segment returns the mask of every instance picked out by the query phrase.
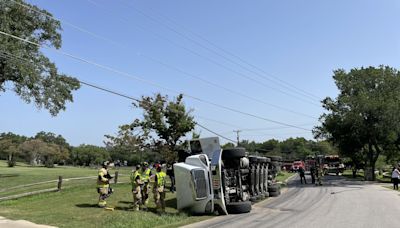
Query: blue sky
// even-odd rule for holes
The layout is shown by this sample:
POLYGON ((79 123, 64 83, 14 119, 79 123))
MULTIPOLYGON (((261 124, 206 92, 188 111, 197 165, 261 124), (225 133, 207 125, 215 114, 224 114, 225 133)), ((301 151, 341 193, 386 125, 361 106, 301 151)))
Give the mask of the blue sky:
MULTIPOLYGON (((309 129, 318 123, 317 119, 323 111, 318 102, 326 96, 336 97, 337 92, 332 77, 332 71, 339 68, 350 69, 356 67, 385 64, 399 69, 400 49, 400 32, 398 28, 400 3, 396 1, 348 0, 326 1, 227 1, 187 1, 71 0, 52 1, 48 0, 30 0, 29 2, 47 10, 62 21, 63 51, 103 64, 159 84, 165 87, 209 101, 269 119, 309 129), (209 85, 156 62, 161 62, 258 100, 250 99, 209 85), (272 75, 315 96, 311 98, 266 79, 272 75), (263 70, 262 72, 221 51, 225 50, 263 70), (71 27, 65 21, 95 33, 98 38, 71 27), (300 115, 264 104, 271 104, 305 114, 300 115), (204 39, 216 45, 219 49, 207 43, 204 39), (234 65, 228 58, 239 63, 234 65), (202 39, 191 32, 201 35, 202 39)), ((0 132, 13 132, 29 136, 43 130, 61 134, 73 145, 84 143, 101 145, 105 134, 116 134, 118 125, 124 124, 141 117, 141 111, 132 106, 131 101, 83 86, 79 91, 74 92, 74 102, 67 105, 67 110, 52 118, 46 110, 37 110, 33 104, 26 104, 11 92, 0 94, 1 115, 0 122, 0 132)), ((312 132, 294 128, 282 128, 277 124, 221 109, 186 97, 185 104, 192 109, 197 121, 203 125, 232 139, 236 137, 233 129, 254 129, 241 132, 241 138, 259 141, 275 138, 280 140, 291 137, 300 137, 312 138, 312 132), (273 128, 270 130, 253 130, 261 128, 273 128)), ((49 50, 43 51, 55 62, 61 72, 98 85, 136 97, 160 92, 174 98, 177 94, 69 58, 49 50)), ((213 136, 208 131, 197 129, 204 136, 213 136)))

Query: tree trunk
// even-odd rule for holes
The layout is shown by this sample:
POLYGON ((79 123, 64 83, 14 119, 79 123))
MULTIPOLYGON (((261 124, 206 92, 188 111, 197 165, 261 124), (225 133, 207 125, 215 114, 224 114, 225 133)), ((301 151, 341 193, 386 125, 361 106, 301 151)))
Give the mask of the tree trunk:
POLYGON ((377 150, 376 156, 374 152, 373 146, 370 142, 369 144, 368 147, 368 167, 365 168, 364 176, 366 181, 374 181, 376 180, 375 173, 375 164, 379 155, 379 153, 377 150))

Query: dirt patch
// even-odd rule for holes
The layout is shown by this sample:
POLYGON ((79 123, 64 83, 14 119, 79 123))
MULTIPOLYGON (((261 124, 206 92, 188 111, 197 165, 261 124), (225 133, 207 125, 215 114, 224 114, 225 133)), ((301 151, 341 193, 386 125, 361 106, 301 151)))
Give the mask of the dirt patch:
POLYGON ((17 228, 54 228, 53 226, 41 225, 37 224, 24 220, 10 220, 0 216, 0 227, 17 228))

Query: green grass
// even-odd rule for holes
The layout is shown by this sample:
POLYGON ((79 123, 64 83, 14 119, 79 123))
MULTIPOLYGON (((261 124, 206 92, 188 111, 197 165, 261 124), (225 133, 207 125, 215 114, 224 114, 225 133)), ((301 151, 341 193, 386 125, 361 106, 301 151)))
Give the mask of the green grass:
MULTIPOLYGON (((109 205, 115 206, 115 211, 107 211, 97 207, 98 195, 96 191, 95 179, 84 180, 64 181, 62 192, 55 192, 26 197, 14 200, 0 202, 0 216, 12 219, 24 219, 35 223, 52 225, 60 227, 155 227, 175 227, 207 219, 212 216, 189 216, 176 210, 176 201, 175 194, 168 192, 166 201, 167 206, 165 215, 158 215, 155 211, 155 205, 151 194, 150 197, 149 212, 137 212, 132 210, 132 201, 131 188, 130 184, 124 184, 112 185, 116 192, 107 200, 109 205)), ((4 161, 0 161, 0 197, 14 194, 55 187, 57 183, 52 183, 15 189, 1 192, 2 189, 32 183, 58 179, 59 174, 65 178, 91 176, 97 176, 97 169, 69 167, 59 167, 53 168, 35 167, 19 164, 15 167, 9 169, 4 161)), ((119 173, 127 175, 130 173, 130 168, 119 169, 119 173)), ((118 180, 129 183, 128 176, 120 176, 118 180)), ((114 173, 115 169, 110 172, 114 173)))
POLYGON ((293 173, 285 171, 282 171, 278 173, 276 177, 276 181, 278 182, 282 182, 289 178, 290 177, 295 175, 297 173, 293 173))
MULTIPOLYGON (((18 163, 16 167, 9 168, 5 161, 0 161, 0 197, 38 190, 49 188, 53 188, 57 186, 57 182, 48 183, 39 185, 10 189, 11 188, 34 183, 54 180, 58 180, 59 175, 63 177, 63 179, 78 177, 84 177, 97 176, 97 169, 91 168, 81 168, 66 166, 62 166, 51 168, 27 166, 28 165, 18 163)), ((95 180, 85 179, 87 180, 72 180, 63 182, 63 187, 67 188, 74 186, 91 183, 95 187, 95 180)), ((121 175, 119 178, 120 181, 129 181, 130 168, 124 168, 118 170, 121 175)), ((115 169, 111 169, 111 173, 114 173, 115 169)))
POLYGON ((359 170, 356 174, 356 177, 353 177, 352 170, 345 169, 342 175, 343 176, 347 178, 347 179, 356 180, 363 181, 364 179, 364 172, 363 170, 359 170))
MULTIPOLYGON (((343 176, 347 178, 352 180, 356 180, 363 181, 364 179, 364 171, 362 170, 358 171, 355 178, 354 178, 352 174, 352 170, 345 170, 343 174, 343 176)), ((391 183, 391 179, 390 177, 377 174, 376 176, 376 180, 377 182, 386 183, 391 183)))
POLYGON ((114 187, 115 192, 108 200, 108 205, 115 206, 115 211, 107 211, 103 209, 97 208, 97 201, 98 195, 94 187, 82 186, 75 187, 61 192, 53 193, 49 193, 8 201, 0 202, 0 215, 12 219, 25 219, 36 223, 52 225, 60 227, 150 227, 156 226, 173 227, 203 220, 211 216, 203 216, 191 217, 183 213, 179 213, 176 209, 176 199, 174 194, 168 192, 166 202, 167 206, 165 215, 158 215, 155 211, 155 204, 150 200, 149 206, 150 212, 137 212, 132 210, 131 200, 132 202, 131 188, 129 184, 121 184, 114 187))

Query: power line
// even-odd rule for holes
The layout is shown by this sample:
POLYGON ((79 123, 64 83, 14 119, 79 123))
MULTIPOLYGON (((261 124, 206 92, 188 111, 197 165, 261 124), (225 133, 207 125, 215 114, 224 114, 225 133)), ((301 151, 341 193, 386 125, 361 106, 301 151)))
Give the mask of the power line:
MULTIPOLYGON (((201 81, 204 83, 217 87, 229 92, 263 104, 288 112, 299 115, 314 119, 318 118, 307 114, 306 114, 292 110, 270 103, 266 102, 263 100, 249 96, 243 93, 238 92, 228 88, 224 87, 212 82, 197 76, 184 71, 176 67, 167 64, 161 61, 146 55, 141 54, 138 56, 141 56, 156 63, 182 73, 186 75, 201 81)), ((62 22, 80 31, 88 34, 96 38, 104 40, 112 43, 120 47, 124 47, 125 46, 120 44, 114 41, 103 36, 101 36, 86 29, 80 27, 68 22, 64 21, 62 22)), ((54 20, 61 20, 53 16, 37 10, 30 6, 23 4, 17 2, 13 0, 11 1, 21 6, 31 10, 37 13, 41 14, 54 20)), ((94 1, 88 0, 92 4, 99 6, 94 1)), ((173 43, 176 42, 171 41, 167 38, 160 36, 161 38, 166 39, 173 43)), ((141 26, 138 26, 147 31, 147 29, 141 26)), ((188 48, 182 47, 186 50, 188 48)), ((128 19, 123 18, 127 21, 128 19)), ((152 33, 154 32, 149 31, 152 33)), ((158 34, 155 35, 159 36, 158 34)))
MULTIPOLYGON (((91 83, 85 82, 81 80, 77 79, 80 83, 85 85, 105 92, 125 98, 131 100, 138 102, 140 102, 141 101, 137 98, 132 97, 106 88, 95 85, 91 83)), ((226 137, 221 134, 214 131, 196 122, 196 125, 210 132, 211 133, 234 143, 237 143, 239 146, 239 133, 243 130, 240 130, 232 131, 237 133, 237 141, 235 141, 226 137)), ((4 51, 0 50, 0 57, 11 58, 12 58, 30 63, 29 60, 16 56, 4 51)), ((226 124, 228 124, 217 120, 215 120, 204 117, 200 117, 200 118, 215 122, 226 124)), ((265 135, 274 136, 276 135, 268 134, 265 134, 261 135, 243 135, 246 136, 263 136, 265 135)), ((297 133, 288 133, 291 134, 299 134, 297 133)), ((199 116, 196 117, 199 118, 199 116)))
POLYGON ((146 58, 151 61, 159 64, 170 69, 172 69, 183 74, 192 78, 194 78, 207 84, 217 88, 222 89, 232 94, 234 94, 248 99, 265 105, 273 107, 280 110, 303 116, 314 119, 318 119, 319 118, 310 115, 295 111, 279 106, 251 96, 245 94, 229 88, 220 85, 212 82, 196 75, 192 74, 177 67, 175 67, 152 57, 142 54, 138 54, 146 58))
MULTIPOLYGON (((95 85, 91 83, 85 82, 81 80, 78 80, 80 83, 93 88, 109 93, 115 95, 131 100, 138 102, 140 102, 140 100, 136 98, 122 94, 122 93, 114 91, 95 85)), ((220 137, 232 142, 236 142, 235 141, 228 138, 204 126, 203 125, 196 122, 195 124, 200 127, 220 137)), ((28 61, 25 59, 21 59, 16 56, 11 56, 8 54, 3 54, 7 52, 5 52, 1 51, 4 53, 0 53, 0 57, 14 57, 19 59, 17 60, 21 60, 28 61)))
MULTIPOLYGON (((185 50, 188 52, 192 53, 192 54, 202 58, 224 69, 242 77, 252 81, 257 84, 265 87, 269 89, 274 90, 283 94, 293 97, 297 99, 315 106, 320 107, 320 105, 316 103, 310 101, 286 92, 280 89, 278 89, 267 84, 263 82, 253 78, 243 73, 226 66, 225 65, 218 62, 193 50, 182 45, 164 36, 150 30, 146 27, 138 24, 132 24, 135 26, 151 34, 160 39, 168 41, 170 43, 175 46, 185 50)), ((85 0, 97 7, 100 8, 105 11, 109 14, 114 14, 110 12, 110 10, 103 7, 95 2, 91 0, 85 0)), ((118 13, 118 18, 119 18, 125 23, 129 24, 129 26, 133 26, 129 19, 119 14, 118 13)))
MULTIPOLYGON (((261 68, 254 65, 235 54, 220 47, 214 43, 198 33, 197 33, 183 25, 178 23, 172 19, 166 16, 160 12, 156 12, 157 16, 161 18, 161 19, 165 21, 169 21, 170 23, 182 28, 189 33, 198 38, 209 44, 219 50, 226 54, 231 56, 248 65, 273 78, 278 81, 287 85, 297 90, 302 93, 306 94, 316 99, 320 99, 319 97, 307 91, 297 87, 292 84, 285 81, 262 69, 261 68)), ((145 14, 142 10, 140 14, 145 14)), ((135 10, 140 11, 136 7, 135 10)), ((134 8, 132 5, 131 7, 134 8)))
POLYGON ((310 130, 301 127, 270 119, 260 116, 249 113, 222 105, 209 101, 187 94, 165 87, 156 83, 133 75, 116 69, 115 68, 100 64, 68 53, 63 51, 40 45, 40 44, 22 38, 8 33, 0 30, 0 34, 14 38, 23 42, 31 44, 36 46, 45 48, 49 49, 73 59, 83 62, 114 73, 139 81, 143 83, 151 85, 155 87, 170 91, 177 94, 181 94, 187 97, 198 101, 202 103, 208 104, 216 107, 234 112, 269 122, 275 123, 280 125, 294 127, 292 128, 297 128, 303 130, 310 130))
POLYGON ((222 136, 222 135, 207 128, 202 125, 197 123, 198 126, 218 136, 234 143, 235 143, 237 142, 224 136, 222 136))
POLYGON ((227 123, 222 121, 216 120, 201 116, 197 115, 196 116, 197 118, 202 119, 213 122, 223 125, 235 128, 240 128, 242 127, 233 124, 227 123))
MULTIPOLYGON (((254 71, 231 59, 204 45, 203 44, 172 27, 163 21, 157 19, 125 2, 124 4, 145 17, 155 22, 164 26, 171 31, 188 40, 209 51, 231 63, 240 67, 246 70, 255 74, 261 78, 265 79, 274 83, 277 83, 286 88, 293 91, 292 87, 293 88, 301 92, 301 95, 315 98, 319 99, 318 97, 310 93, 296 87, 280 79, 249 63, 243 59, 238 56, 227 51, 219 47, 207 39, 187 29, 185 29, 192 34, 216 48, 224 53, 234 57, 244 63, 260 71, 269 76, 268 78, 264 76, 255 71, 254 71), (272 78, 278 81, 277 82, 271 79, 272 78)), ((176 25, 176 23, 169 19, 171 21, 176 25)), ((184 26, 179 26, 182 27, 184 26)), ((295 92, 298 93, 300 92, 295 92)))

